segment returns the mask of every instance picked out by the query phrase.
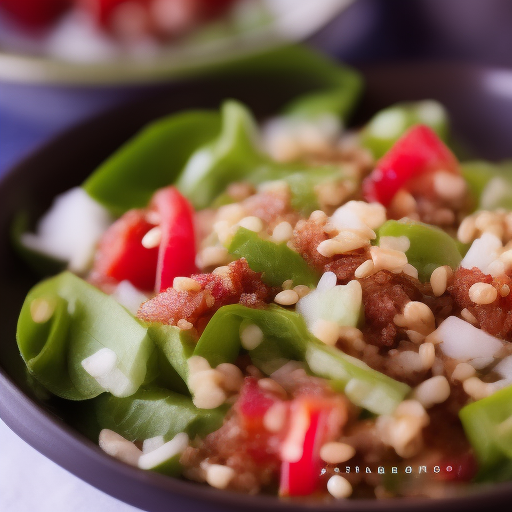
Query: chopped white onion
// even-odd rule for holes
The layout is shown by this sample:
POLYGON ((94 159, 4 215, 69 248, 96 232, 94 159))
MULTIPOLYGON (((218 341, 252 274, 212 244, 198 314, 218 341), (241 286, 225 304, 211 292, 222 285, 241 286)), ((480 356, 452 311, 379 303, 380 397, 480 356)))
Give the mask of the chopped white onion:
POLYGON ((164 437, 162 436, 157 436, 155 437, 146 439, 143 442, 142 450, 144 454, 151 452, 159 448, 165 444, 164 437))
POLYGON ((380 203, 367 203, 363 201, 359 201, 351 200, 340 207, 334 212, 330 219, 331 223, 339 230, 347 229, 358 230, 371 228, 369 229, 373 230, 381 226, 386 220, 386 210, 380 203))
POLYGON ((37 234, 28 233, 22 234, 21 241, 27 248, 46 254, 51 257, 68 262, 69 269, 78 273, 85 272, 91 263, 95 248, 100 238, 112 221, 111 216, 105 208, 95 201, 81 188, 77 187, 57 196, 50 210, 42 217, 37 226, 37 234))
POLYGON ((362 289, 360 283, 356 280, 351 281, 346 285, 335 285, 336 281, 336 277, 334 273, 328 272, 323 275, 319 283, 317 288, 299 300, 296 305, 296 311, 303 316, 310 330, 313 330, 316 321, 320 319, 338 324, 340 326, 356 326, 359 320, 361 312, 362 296, 362 289))
POLYGON ((142 455, 139 459, 138 464, 139 468, 147 470, 151 469, 167 461, 173 457, 183 452, 188 445, 189 439, 187 433, 181 432, 176 435, 171 441, 169 441, 158 448, 142 455))
POLYGON ((103 348, 98 351, 81 362, 83 368, 88 374, 95 378, 100 377, 112 371, 116 367, 117 359, 116 353, 110 349, 106 348, 103 348))
POLYGON ((460 266, 467 269, 478 268, 485 274, 489 274, 489 266, 497 259, 502 248, 502 243, 500 239, 491 233, 484 233, 480 238, 474 240, 470 248, 461 262, 460 266))
POLYGON ((495 356, 503 346, 502 341, 467 322, 454 316, 452 316, 443 321, 433 335, 437 339, 441 340, 440 346, 440 350, 447 356, 461 362, 467 362, 477 369, 484 368, 493 362, 495 356))
POLYGON ((503 379, 499 382, 508 383, 512 383, 512 355, 504 358, 494 367, 493 371, 499 375, 503 379))
POLYGON ((120 397, 124 397, 129 396, 136 391, 136 387, 132 381, 116 366, 117 362, 117 355, 111 349, 103 348, 80 362, 85 371, 94 378, 103 389, 110 392, 115 396, 120 397))
POLYGON ((316 290, 321 291, 325 291, 331 289, 335 287, 337 283, 337 279, 336 275, 332 272, 325 272, 321 277, 317 285, 317 286, 316 290))

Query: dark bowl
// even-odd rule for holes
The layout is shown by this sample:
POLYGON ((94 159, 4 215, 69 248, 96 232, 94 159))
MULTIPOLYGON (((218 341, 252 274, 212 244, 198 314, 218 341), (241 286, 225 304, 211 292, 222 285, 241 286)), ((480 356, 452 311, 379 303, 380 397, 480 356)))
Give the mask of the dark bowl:
MULTIPOLYGON (((255 80, 211 79, 177 84, 160 94, 102 116, 67 132, 25 160, 5 176, 0 183, 0 284, 1 288, 0 357, 0 416, 11 429, 41 453, 90 484, 119 499, 151 512, 174 510, 295 510, 299 509, 372 511, 395 510, 475 510, 486 507, 509 504, 512 497, 512 483, 476 488, 470 496, 444 500, 410 499, 378 501, 352 501, 318 505, 280 500, 269 496, 248 496, 222 491, 132 468, 108 456, 64 421, 68 411, 59 400, 48 406, 37 400, 27 384, 27 377, 15 341, 16 321, 26 292, 38 280, 13 253, 9 239, 10 224, 16 211, 27 208, 36 216, 46 209, 55 195, 79 183, 107 156, 148 121, 172 112, 193 107, 217 107, 226 96, 247 102, 259 116, 269 115, 303 87, 295 83, 275 83, 271 76, 263 76, 255 80)), ((376 67, 362 70, 367 79, 367 90, 354 122, 361 122, 375 110, 399 100, 434 98, 445 104, 450 112, 457 138, 476 155, 493 160, 512 156, 512 148, 509 143, 512 130, 512 72, 475 66, 446 64, 423 64, 376 67)))

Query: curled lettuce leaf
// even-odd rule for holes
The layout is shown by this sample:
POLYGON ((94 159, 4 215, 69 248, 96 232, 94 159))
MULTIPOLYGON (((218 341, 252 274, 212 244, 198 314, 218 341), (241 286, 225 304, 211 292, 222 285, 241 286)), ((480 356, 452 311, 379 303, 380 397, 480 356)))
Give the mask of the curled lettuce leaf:
POLYGON ((21 311, 17 329, 17 341, 22 356, 30 373, 54 395, 73 400, 83 400, 93 398, 107 390, 83 368, 82 361, 106 348, 115 354, 115 367, 124 377, 127 386, 123 393, 134 393, 151 375, 149 362, 154 350, 154 345, 147 332, 147 328, 112 298, 69 272, 65 272, 53 278, 41 282, 29 292, 21 311))

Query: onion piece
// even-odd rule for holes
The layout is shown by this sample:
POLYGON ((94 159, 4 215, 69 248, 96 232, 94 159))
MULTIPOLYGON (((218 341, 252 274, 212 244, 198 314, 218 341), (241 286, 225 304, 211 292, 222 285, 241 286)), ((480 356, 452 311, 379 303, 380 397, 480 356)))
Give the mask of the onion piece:
POLYGON ((56 197, 49 211, 42 217, 37 225, 36 234, 30 233, 23 234, 20 242, 29 249, 39 252, 59 260, 67 261, 70 270, 77 273, 82 273, 86 271, 91 263, 95 248, 101 236, 112 222, 112 218, 106 209, 94 200, 81 188, 76 187, 56 197))
POLYGON ((440 349, 446 356, 461 362, 467 362, 477 369, 481 369, 492 363, 496 355, 503 346, 503 342, 497 338, 465 321, 454 316, 451 316, 444 320, 441 324, 431 336, 437 339, 441 340, 440 349))

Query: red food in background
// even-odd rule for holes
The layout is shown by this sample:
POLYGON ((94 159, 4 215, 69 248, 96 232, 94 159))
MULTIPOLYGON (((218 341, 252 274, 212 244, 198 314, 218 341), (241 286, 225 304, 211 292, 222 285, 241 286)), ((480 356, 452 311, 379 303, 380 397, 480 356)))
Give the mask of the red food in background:
MULTIPOLYGON (((417 125, 408 130, 378 162, 375 169, 363 182, 363 195, 365 200, 369 202, 378 202, 388 207, 394 196, 400 189, 409 187, 417 180, 433 174, 437 171, 444 171, 456 174, 460 174, 458 161, 453 154, 432 129, 424 125, 417 125)), ((420 190, 424 188, 425 184, 419 185, 420 190)))
POLYGON ((70 7, 71 0, 0 0, 0 9, 9 13, 14 20, 28 28, 42 28, 52 23, 66 10, 70 7))
POLYGON ((119 37, 125 39, 136 39, 149 34, 157 35, 164 38, 175 37, 188 31, 203 22, 221 15, 233 4, 235 0, 76 0, 79 6, 91 15, 97 24, 110 31, 119 37))

